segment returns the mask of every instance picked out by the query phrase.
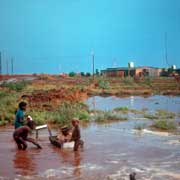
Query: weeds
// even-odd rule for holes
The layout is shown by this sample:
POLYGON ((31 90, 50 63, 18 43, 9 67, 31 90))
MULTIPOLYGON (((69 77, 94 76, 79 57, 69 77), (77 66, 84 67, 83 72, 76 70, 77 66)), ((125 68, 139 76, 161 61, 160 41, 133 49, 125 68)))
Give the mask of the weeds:
POLYGON ((102 89, 109 89, 109 82, 101 80, 99 80, 98 83, 98 87, 102 89))
POLYGON ((100 111, 102 112, 98 111, 100 112, 96 113, 93 120, 96 122, 101 123, 107 122, 118 121, 123 121, 127 120, 127 117, 125 116, 123 116, 117 113, 115 113, 111 111, 100 111))
POLYGON ((170 120, 172 121, 168 120, 163 119, 159 120, 155 121, 155 122, 152 126, 152 127, 162 130, 176 130, 177 128, 177 123, 176 125, 175 121, 170 120))
POLYGON ((21 91, 26 87, 29 82, 25 81, 21 81, 17 82, 8 82, 10 83, 5 82, 0 86, 3 87, 7 88, 11 90, 17 91, 17 92, 21 91))

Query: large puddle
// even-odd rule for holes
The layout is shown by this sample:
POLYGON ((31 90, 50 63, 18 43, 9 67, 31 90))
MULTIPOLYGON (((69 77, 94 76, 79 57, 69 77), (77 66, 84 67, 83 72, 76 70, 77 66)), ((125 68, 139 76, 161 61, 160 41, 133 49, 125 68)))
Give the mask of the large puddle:
MULTIPOLYGON (((106 179, 121 180, 129 180, 129 173, 136 172, 138 180, 175 180, 180 179, 180 173, 179 169, 180 165, 180 135, 161 135, 149 133, 139 133, 134 130, 134 125, 143 121, 144 120, 136 118, 126 121, 103 125, 91 124, 86 127, 82 127, 82 138, 85 142, 85 148, 75 154, 71 149, 65 149, 61 150, 52 146, 49 142, 48 138, 48 134, 46 130, 41 131, 39 142, 43 148, 42 150, 37 150, 33 145, 29 144, 27 151, 17 151, 14 143, 12 137, 13 128, 0 129, 0 179, 63 179, 102 180, 106 179)), ((154 97, 144 98, 139 97, 119 98, 112 97, 104 98, 100 97, 90 98, 87 102, 91 108, 104 109, 112 109, 118 106, 130 106, 133 108, 141 108, 146 107, 154 109, 159 108, 180 112, 180 98, 178 97, 152 96, 154 97)))

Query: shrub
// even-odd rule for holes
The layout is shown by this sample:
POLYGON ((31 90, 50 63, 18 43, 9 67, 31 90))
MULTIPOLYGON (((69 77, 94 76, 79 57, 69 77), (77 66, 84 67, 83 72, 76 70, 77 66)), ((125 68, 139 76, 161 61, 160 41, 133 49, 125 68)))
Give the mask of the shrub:
POLYGON ((177 128, 177 124, 173 121, 162 119, 163 120, 159 120, 155 121, 155 122, 152 126, 152 127, 163 130, 176 130, 177 128))
POLYGON ((122 121, 127 120, 127 117, 121 115, 117 113, 113 113, 112 111, 99 111, 95 113, 94 120, 96 122, 102 123, 105 122, 118 121, 122 121))
POLYGON ((126 84, 132 84, 133 82, 133 78, 129 76, 124 78, 123 77, 123 82, 126 84))
POLYGON ((70 71, 69 76, 72 77, 76 76, 76 73, 75 72, 71 72, 70 71))
POLYGON ((126 113, 130 110, 129 109, 127 106, 121 106, 123 107, 118 107, 113 110, 115 111, 119 112, 118 111, 126 113))
POLYGON ((26 81, 21 81, 17 82, 8 82, 10 83, 5 82, 0 86, 5 87, 11 90, 17 91, 21 91, 27 86, 28 82, 26 81))
POLYGON ((98 87, 102 89, 109 89, 109 82, 101 80, 99 80, 98 83, 98 87))

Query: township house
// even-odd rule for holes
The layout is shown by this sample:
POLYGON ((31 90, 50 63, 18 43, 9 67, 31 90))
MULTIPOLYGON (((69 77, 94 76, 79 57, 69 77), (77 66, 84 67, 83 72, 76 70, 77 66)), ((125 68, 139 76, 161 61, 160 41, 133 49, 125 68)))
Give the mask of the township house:
POLYGON ((102 75, 106 76, 107 77, 125 77, 129 76, 133 77, 137 76, 135 77, 141 77, 145 76, 156 77, 161 75, 162 69, 154 67, 148 66, 143 66, 141 67, 124 67, 112 68, 108 68, 104 70, 101 71, 102 75))

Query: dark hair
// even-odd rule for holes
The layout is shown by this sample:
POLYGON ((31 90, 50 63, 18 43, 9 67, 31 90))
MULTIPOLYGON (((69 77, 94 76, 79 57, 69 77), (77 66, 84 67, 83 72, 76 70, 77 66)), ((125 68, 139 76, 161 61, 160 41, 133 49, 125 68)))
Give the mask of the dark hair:
POLYGON ((22 109, 23 109, 23 107, 27 105, 27 103, 22 101, 22 102, 19 103, 19 108, 22 109))
POLYGON ((28 121, 27 123, 28 124, 26 125, 32 129, 34 129, 35 123, 34 121, 28 121))

